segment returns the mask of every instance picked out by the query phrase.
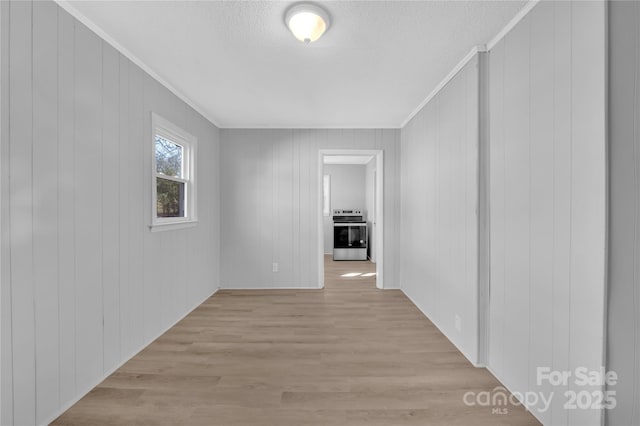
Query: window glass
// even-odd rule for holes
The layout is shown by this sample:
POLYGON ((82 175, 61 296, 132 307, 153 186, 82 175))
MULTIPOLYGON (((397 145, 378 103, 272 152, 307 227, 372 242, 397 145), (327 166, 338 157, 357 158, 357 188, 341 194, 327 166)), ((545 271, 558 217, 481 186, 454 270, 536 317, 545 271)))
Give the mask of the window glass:
POLYGON ((185 217, 185 210, 184 206, 185 194, 185 183, 157 177, 157 217, 185 217))
POLYGON ((157 135, 155 136, 156 168, 156 172, 167 176, 178 177, 183 177, 183 148, 182 146, 157 135))
POLYGON ((326 174, 323 177, 323 214, 325 217, 329 217, 331 212, 331 190, 330 175, 326 174))

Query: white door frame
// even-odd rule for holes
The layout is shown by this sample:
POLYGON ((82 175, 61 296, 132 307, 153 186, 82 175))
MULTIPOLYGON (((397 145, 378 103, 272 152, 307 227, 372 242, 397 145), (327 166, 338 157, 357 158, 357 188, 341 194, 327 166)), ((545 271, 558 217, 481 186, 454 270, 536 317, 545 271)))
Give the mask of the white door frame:
POLYGON ((376 252, 376 286, 380 289, 384 289, 383 273, 384 269, 384 220, 383 216, 384 210, 384 150, 352 149, 320 149, 318 157, 318 175, 317 179, 318 197, 317 220, 318 263, 319 279, 318 278, 319 288, 324 288, 324 218, 322 209, 323 195, 324 157, 332 155, 352 155, 357 156, 370 155, 375 157, 376 165, 376 200, 375 213, 376 232, 374 232, 376 252))

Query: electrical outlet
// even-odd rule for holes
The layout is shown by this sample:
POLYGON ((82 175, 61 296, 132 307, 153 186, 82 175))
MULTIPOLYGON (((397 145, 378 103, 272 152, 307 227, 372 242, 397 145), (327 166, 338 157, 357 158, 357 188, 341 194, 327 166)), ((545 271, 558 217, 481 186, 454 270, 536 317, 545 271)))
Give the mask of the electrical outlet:
POLYGON ((272 264, 272 270, 274 273, 278 272, 279 264, 275 262, 273 263, 272 264))
POLYGON ((458 332, 461 332, 461 328, 462 326, 461 322, 461 318, 457 313, 455 316, 455 327, 458 332))

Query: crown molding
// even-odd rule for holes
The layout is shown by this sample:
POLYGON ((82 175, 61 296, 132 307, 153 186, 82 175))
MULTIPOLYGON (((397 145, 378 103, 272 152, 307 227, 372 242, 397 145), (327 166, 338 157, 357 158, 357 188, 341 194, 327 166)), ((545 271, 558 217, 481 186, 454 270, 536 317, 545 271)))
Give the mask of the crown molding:
POLYGON ((494 38, 490 40, 487 44, 487 51, 489 51, 499 42, 530 12, 541 0, 529 0, 524 6, 494 38))
POLYGON ((541 0, 529 0, 517 14, 499 31, 497 35, 492 38, 486 45, 480 45, 473 48, 428 95, 409 115, 400 125, 400 128, 405 127, 408 122, 444 88, 453 77, 479 52, 488 52, 499 42, 526 16, 541 0))
POLYGON ((140 68, 176 96, 218 128, 222 128, 217 121, 206 112, 202 108, 160 76, 140 59, 114 39, 99 26, 85 16, 74 7, 66 0, 54 0, 55 3, 81 23, 87 27, 107 43, 113 47, 129 60, 140 68))
POLYGON ((409 115, 400 125, 401 128, 405 127, 408 122, 417 114, 458 74, 458 72, 480 52, 486 52, 484 45, 483 45, 473 47, 471 50, 447 75, 429 94, 409 115))

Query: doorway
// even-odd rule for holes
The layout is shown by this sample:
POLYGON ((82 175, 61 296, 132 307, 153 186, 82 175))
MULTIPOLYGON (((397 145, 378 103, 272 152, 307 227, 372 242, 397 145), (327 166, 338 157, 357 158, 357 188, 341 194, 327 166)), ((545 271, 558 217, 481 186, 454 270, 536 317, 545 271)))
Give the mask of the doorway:
MULTIPOLYGON (((331 200, 327 193, 327 189, 336 184, 326 170, 337 165, 359 165, 366 167, 364 180, 365 186, 363 190, 368 191, 365 212, 368 234, 368 242, 367 257, 375 267, 376 288, 384 289, 384 260, 383 251, 384 232, 383 209, 384 195, 383 191, 384 173, 384 158, 382 150, 319 150, 318 180, 319 196, 318 223, 318 256, 319 288, 325 288, 325 259, 327 251, 327 240, 331 241, 328 226, 333 226, 331 219, 331 213, 332 209, 359 208, 359 206, 331 205, 331 200)), ((351 261, 345 261, 347 264, 351 261)))

